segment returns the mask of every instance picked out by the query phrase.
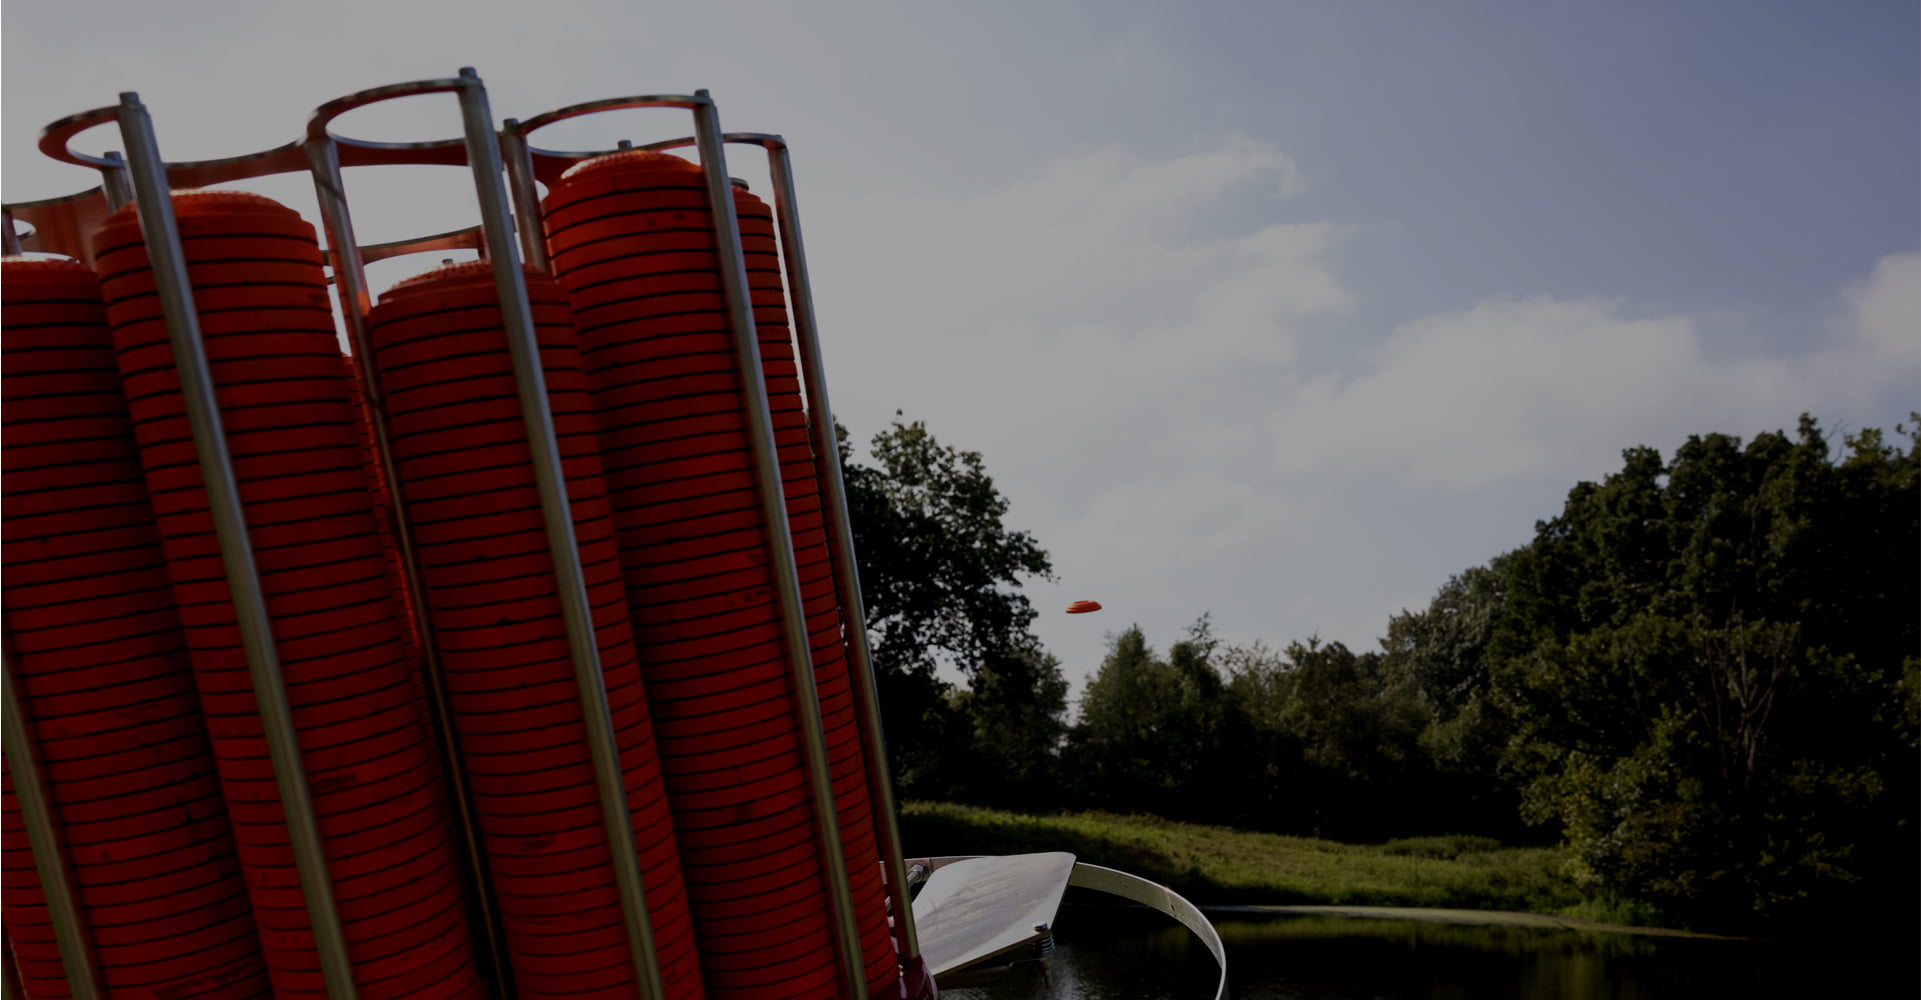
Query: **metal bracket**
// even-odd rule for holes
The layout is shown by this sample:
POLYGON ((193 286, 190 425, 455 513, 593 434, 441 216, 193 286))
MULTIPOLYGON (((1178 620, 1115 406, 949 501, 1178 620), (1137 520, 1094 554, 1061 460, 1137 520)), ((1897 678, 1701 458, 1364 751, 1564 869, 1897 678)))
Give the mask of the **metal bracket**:
MULTIPOLYGON (((1188 928, 1212 954, 1220 971, 1214 1000, 1226 1000, 1229 994, 1226 951, 1218 933, 1199 908, 1169 888, 1131 874, 1074 860, 1063 886, 1087 889, 1123 898, 1166 914, 1188 928)), ((958 890, 941 890, 935 879, 943 870, 976 862, 1008 862, 1031 859, 1073 858, 1067 854, 1041 854, 1004 857, 951 856, 916 859, 908 862, 915 884, 925 883, 921 897, 916 899, 917 911, 923 898, 930 903, 922 915, 924 952, 931 955, 959 954, 958 942, 950 940, 950 934, 980 930, 979 921, 941 921, 936 916, 945 903, 945 897, 960 895, 958 890), (941 892, 939 897, 927 897, 928 890, 941 892)), ((942 965, 930 957, 929 965, 934 974, 963 972, 1025 943, 1051 933, 1051 921, 1034 929, 1035 933, 1020 935, 1018 923, 1006 930, 1020 939, 996 952, 942 965)), ((964 880, 970 872, 958 869, 955 873, 964 880)), ((1059 889, 1054 894, 1054 906, 1059 906, 1059 889)), ((990 868, 979 874, 994 874, 999 868, 990 868)))

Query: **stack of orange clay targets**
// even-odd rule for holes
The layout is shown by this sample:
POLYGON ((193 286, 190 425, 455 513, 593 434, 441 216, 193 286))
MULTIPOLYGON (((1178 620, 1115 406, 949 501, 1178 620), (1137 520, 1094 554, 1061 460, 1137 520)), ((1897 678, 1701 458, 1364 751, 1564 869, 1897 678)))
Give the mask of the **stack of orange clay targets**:
MULTIPOLYGON (((267 997, 268 983, 225 804, 187 660, 160 535, 141 470, 96 276, 77 262, 10 258, 0 265, 0 322, 4 322, 4 484, 7 525, 4 543, 4 603, 13 671, 20 686, 83 918, 92 929, 101 984, 113 996, 267 997)), ((26 996, 71 997, 9 773, 5 798, 5 927, 26 996)))
MULTIPOLYGON (((711 997, 842 995, 822 858, 782 637, 773 566, 763 526, 711 215, 699 168, 672 155, 629 151, 580 164, 564 175, 545 201, 546 226, 555 268, 574 309, 632 608, 711 997)), ((782 352, 764 352, 763 373, 788 391, 776 409, 786 494, 800 556, 825 728, 840 753, 830 757, 867 978, 877 994, 897 989, 898 980, 853 708, 840 647, 838 608, 825 545, 776 273, 775 290, 756 289, 755 306, 782 352)), ((771 242, 773 225, 763 212, 743 227, 771 242)))
POLYGON ((867 749, 862 738, 842 633, 846 596, 837 592, 821 497, 782 288, 782 272, 773 213, 764 201, 738 188, 734 193, 753 309, 810 640, 814 669, 848 872, 859 914, 870 989, 883 995, 899 981, 884 914, 885 890, 879 865, 880 829, 866 783, 867 749))
MULTIPOLYGON (((518 988, 527 997, 637 995, 544 521, 491 265, 475 260, 411 279, 386 292, 369 319, 374 359, 430 616, 518 988)), ((534 272, 528 282, 613 720, 663 979, 672 998, 700 997, 699 970, 669 812, 661 781, 575 337, 566 304, 554 280, 534 272)))
MULTIPOLYGON (((254 194, 209 191, 177 194, 174 202, 207 352, 356 982, 363 998, 480 997, 484 988, 475 971, 464 885, 436 755, 382 547, 313 228, 292 211, 254 194)), ((205 714, 249 884, 255 919, 279 996, 325 996, 319 960, 167 334, 136 214, 124 209, 109 220, 94 242, 114 343, 205 714)))

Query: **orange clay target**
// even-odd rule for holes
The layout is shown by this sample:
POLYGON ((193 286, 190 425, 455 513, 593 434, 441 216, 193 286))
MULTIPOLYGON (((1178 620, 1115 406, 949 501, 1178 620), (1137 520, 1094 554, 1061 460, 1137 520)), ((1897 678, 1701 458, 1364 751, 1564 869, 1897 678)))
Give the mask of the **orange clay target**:
POLYGON ((1075 601, 1066 608, 1066 613, 1073 614, 1080 614, 1101 611, 1102 605, 1094 601, 1075 601))

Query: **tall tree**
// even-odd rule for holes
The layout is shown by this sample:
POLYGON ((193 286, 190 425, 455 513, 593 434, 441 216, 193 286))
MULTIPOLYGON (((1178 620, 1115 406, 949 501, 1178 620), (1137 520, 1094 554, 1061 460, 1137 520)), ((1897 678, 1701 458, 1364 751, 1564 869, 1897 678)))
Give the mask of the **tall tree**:
POLYGON ((1167 810, 1175 791, 1163 768, 1169 747, 1165 738, 1166 709, 1176 696, 1174 679, 1165 662, 1157 657, 1138 624, 1108 638, 1108 651, 1096 673, 1088 679, 1081 698, 1079 718, 1071 737, 1071 760, 1082 792, 1095 804, 1113 807, 1126 797, 1136 804, 1131 808, 1153 812, 1167 810))
POLYGON ((940 444, 920 420, 904 424, 898 414, 888 429, 875 435, 869 446, 874 465, 857 464, 846 429, 837 427, 860 568, 868 627, 873 636, 875 657, 886 671, 929 674, 940 664, 971 672, 992 652, 1030 645, 1034 609, 1019 589, 1024 578, 1052 579, 1051 560, 1029 532, 1011 530, 1004 524, 1010 505, 996 488, 980 454, 940 444))
POLYGON ((1422 718, 1409 698, 1385 685, 1383 659, 1378 653, 1356 654, 1340 642, 1324 643, 1315 637, 1290 644, 1285 653, 1284 697, 1277 723, 1300 751, 1292 825, 1314 835, 1351 839, 1374 838, 1409 832, 1445 832, 1429 827, 1421 814, 1414 779, 1422 773, 1425 760, 1418 743, 1422 718))
POLYGON ((1166 659, 1156 655, 1137 624, 1109 638, 1109 652, 1083 692, 1079 721, 1071 733, 1069 757, 1080 793, 1093 806, 1202 820, 1237 819, 1246 793, 1237 778, 1245 769, 1244 720, 1236 715, 1221 674, 1212 661, 1218 647, 1208 615, 1201 616, 1170 649, 1166 659))
POLYGON ((1491 688, 1490 642, 1506 608, 1510 554, 1450 578, 1423 611, 1405 611, 1392 617, 1382 643, 1386 686, 1384 697, 1400 703, 1420 727, 1421 765, 1432 770, 1419 788, 1420 808, 1436 829, 1492 834, 1508 840, 1529 836, 1519 817, 1519 790, 1513 776, 1500 765, 1514 728, 1501 700, 1491 688))
POLYGON ((967 724, 955 748, 959 766, 946 783, 953 798, 980 804, 1019 809, 1046 809, 1058 806, 1061 787, 1060 754, 1067 729, 1065 721, 1068 685, 1056 658, 1036 645, 1000 650, 986 658, 973 673, 966 688, 950 696, 950 702, 967 724))
POLYGON ((1748 443, 1720 434, 1690 438, 1668 463, 1650 448, 1629 449, 1620 472, 1571 491, 1562 515, 1539 525, 1534 542, 1512 556, 1505 607, 1489 644, 1495 665, 1490 684, 1516 722, 1506 761, 1532 775, 1526 800, 1532 818, 1560 822, 1575 860, 1573 872, 1598 899, 1635 903, 1669 919, 1717 922, 1811 918, 1824 906, 1873 895, 1880 876, 1914 873, 1918 773, 1912 687, 1918 668, 1914 559, 1921 537, 1914 500, 1921 475, 1921 426, 1905 455, 1872 430, 1846 439, 1847 454, 1837 463, 1815 421, 1804 416, 1795 438, 1763 433, 1748 443))
POLYGON ((1019 588, 1026 577, 1051 578, 1051 560, 1031 534, 1006 527, 1009 504, 988 475, 981 454, 941 445, 920 421, 906 422, 897 418, 869 442, 872 464, 858 463, 846 428, 836 427, 864 605, 890 753, 904 795, 946 797, 962 792, 974 743, 992 733, 1032 741, 1020 750, 1034 774, 1047 773, 1065 708, 1065 693, 1057 662, 1043 652, 1030 629, 1036 613, 1019 588), (966 690, 956 691, 938 675, 941 667, 956 669, 966 680, 966 690), (1019 723, 1010 708, 1025 697, 1028 705, 1019 723))

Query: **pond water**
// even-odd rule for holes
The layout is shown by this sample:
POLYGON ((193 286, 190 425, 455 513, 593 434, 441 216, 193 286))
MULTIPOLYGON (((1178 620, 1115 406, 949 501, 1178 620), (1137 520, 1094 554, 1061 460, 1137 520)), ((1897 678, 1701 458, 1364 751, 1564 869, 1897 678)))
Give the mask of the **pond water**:
MULTIPOLYGON (((1767 998, 1850 996, 1917 996, 1914 957, 1750 941, 1637 935, 1531 927, 1484 926, 1348 916, 1211 914, 1229 951, 1231 995, 1239 1000, 1412 1000, 1418 998, 1551 998, 1582 1000, 1694 997, 1767 998)), ((1057 916, 1054 951, 1045 973, 1035 965, 1020 965, 999 981, 979 987, 942 989, 943 1000, 1203 1000, 1213 996, 1218 974, 1212 957, 1191 934, 1164 916, 1137 908, 1069 904, 1057 916)))

